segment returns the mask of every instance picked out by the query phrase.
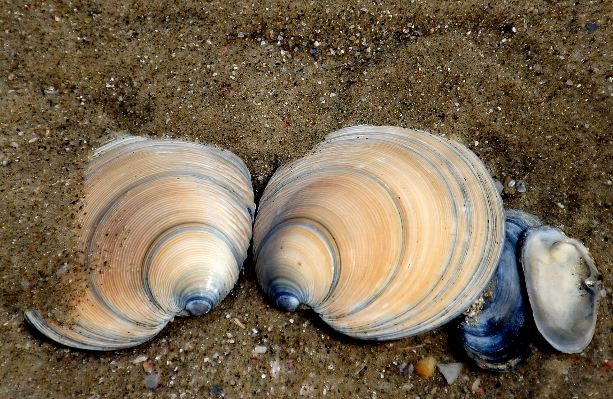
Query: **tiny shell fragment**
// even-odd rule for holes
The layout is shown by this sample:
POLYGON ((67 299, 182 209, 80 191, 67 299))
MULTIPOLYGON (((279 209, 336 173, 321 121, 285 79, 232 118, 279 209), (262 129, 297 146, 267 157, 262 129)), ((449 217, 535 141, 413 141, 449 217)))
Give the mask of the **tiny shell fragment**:
POLYGON ((438 366, 439 370, 443 375, 448 384, 452 384, 458 377, 462 369, 463 365, 462 363, 451 363, 443 364, 439 363, 438 366))
POLYGON ((160 375, 157 373, 153 373, 145 376, 145 384, 146 388, 150 389, 154 389, 158 387, 159 379, 160 375))
POLYGON ((143 368, 146 373, 151 373, 153 369, 153 360, 151 359, 149 359, 143 363, 143 368))
POLYGON ((436 364, 436 360, 431 356, 419 360, 415 365, 415 372, 422 378, 427 378, 431 377, 434 372, 436 364))
POLYGON ((139 356, 133 360, 133 363, 136 364, 143 362, 147 360, 147 356, 142 355, 140 356, 139 356))

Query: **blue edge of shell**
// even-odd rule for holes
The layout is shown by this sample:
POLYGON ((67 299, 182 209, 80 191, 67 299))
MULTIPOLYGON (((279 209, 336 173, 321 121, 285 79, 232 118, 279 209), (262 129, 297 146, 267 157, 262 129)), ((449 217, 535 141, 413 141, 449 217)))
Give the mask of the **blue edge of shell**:
POLYGON ((530 356, 530 346, 528 317, 530 310, 527 294, 523 285, 523 271, 520 266, 518 258, 518 242, 527 229, 542 225, 541 221, 535 216, 522 211, 512 210, 506 210, 505 237, 504 246, 499 263, 489 286, 488 295, 485 296, 482 308, 478 311, 476 316, 468 318, 460 324, 461 338, 464 348, 470 359, 480 367, 487 370, 500 372, 512 370, 530 356))

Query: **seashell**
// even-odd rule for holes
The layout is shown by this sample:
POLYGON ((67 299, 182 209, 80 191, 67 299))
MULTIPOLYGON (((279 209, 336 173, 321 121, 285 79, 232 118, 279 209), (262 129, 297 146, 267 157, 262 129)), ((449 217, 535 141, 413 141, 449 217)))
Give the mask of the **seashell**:
POLYGON ((501 253, 504 239, 504 219, 501 199, 484 164, 465 146, 423 132, 393 127, 358 126, 343 129, 332 134, 309 155, 279 169, 271 179, 262 197, 254 229, 254 252, 258 282, 279 307, 292 311, 302 304, 310 307, 335 329, 352 337, 377 340, 396 339, 418 334, 435 328, 458 316, 478 297, 492 276, 501 253))
POLYGON ((97 150, 86 174, 81 240, 88 264, 92 269, 86 294, 70 313, 71 324, 67 326, 44 319, 35 309, 25 312, 26 320, 49 338, 71 347, 94 350, 111 350, 135 346, 154 336, 176 315, 199 315, 207 312, 226 296, 238 279, 239 271, 246 256, 251 235, 254 206, 250 175, 242 161, 231 153, 208 146, 172 140, 149 140, 137 137, 125 137, 113 141, 97 150))
POLYGON ((453 384, 457 379, 462 371, 463 365, 462 363, 448 363, 444 364, 442 363, 438 363, 437 366, 439 370, 449 385, 453 384))
POLYGON ((595 329, 597 310, 597 301, 600 289, 600 275, 586 247, 578 241, 568 237, 558 229, 548 225, 527 230, 521 242, 520 260, 525 274, 526 286, 536 326, 545 339, 557 350, 567 353, 578 353, 584 350, 591 341, 595 329))
POLYGON ((505 210, 506 222, 506 234, 504 248, 494 275, 485 293, 481 307, 473 314, 469 314, 465 321, 460 324, 461 338, 465 350, 469 357, 481 368, 493 371, 502 372, 511 370, 530 356, 528 325, 528 300, 524 291, 523 275, 520 275, 518 256, 518 241, 522 233, 528 228, 542 225, 541 221, 535 216, 519 210, 505 210))

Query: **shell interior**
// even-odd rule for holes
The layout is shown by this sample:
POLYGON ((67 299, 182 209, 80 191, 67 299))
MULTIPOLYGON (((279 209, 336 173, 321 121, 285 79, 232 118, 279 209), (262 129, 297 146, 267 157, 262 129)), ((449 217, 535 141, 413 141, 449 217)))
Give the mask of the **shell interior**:
POLYGON ((504 238, 504 223, 501 199, 485 166, 470 150, 459 144, 422 132, 393 127, 359 126, 340 130, 332 134, 309 155, 279 169, 271 179, 262 197, 254 229, 254 252, 256 259, 256 271, 260 284, 279 306, 292 311, 300 304, 310 306, 332 327, 348 335, 363 339, 395 339, 421 333, 439 326, 457 316, 475 300, 491 278, 501 252, 504 238))
POLYGON ((599 273, 585 246, 575 239, 569 238, 559 229, 548 226, 528 229, 522 240, 521 261, 525 275, 527 291, 537 327, 546 340, 555 348, 566 353, 577 353, 583 351, 591 341, 595 329, 600 282, 599 273))
POLYGON ((26 320, 50 338, 65 345, 84 349, 105 350, 124 348, 140 344, 159 332, 174 315, 202 314, 214 307, 234 286, 246 255, 252 229, 252 221, 255 208, 249 172, 241 160, 232 154, 209 146, 170 140, 151 140, 128 136, 111 142, 97 150, 86 174, 81 240, 88 264, 93 271, 89 277, 88 291, 72 311, 72 324, 67 327, 45 319, 34 309, 25 313, 26 320))

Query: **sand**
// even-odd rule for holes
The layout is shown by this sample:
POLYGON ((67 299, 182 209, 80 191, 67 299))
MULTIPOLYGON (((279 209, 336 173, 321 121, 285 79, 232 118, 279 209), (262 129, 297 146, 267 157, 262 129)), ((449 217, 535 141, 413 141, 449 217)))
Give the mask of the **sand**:
POLYGON ((7 0, 0 5, 0 197, 0 337, 0 397, 172 397, 376 397, 603 398, 611 396, 613 348, 611 301, 613 206, 613 4, 609 2, 451 2, 447 1, 267 2, 56 1, 27 3, 7 0), (240 155, 250 169, 257 200, 277 166, 306 154, 331 131, 356 124, 393 125, 420 129, 458 141, 477 153, 497 180, 522 179, 527 191, 503 196, 505 207, 524 209, 585 243, 602 273, 603 295, 595 337, 582 354, 560 354, 535 340, 532 357, 509 374, 492 374, 466 364, 456 382, 449 386, 437 369, 431 378, 404 375, 398 368, 431 355, 441 363, 468 362, 456 344, 457 328, 452 324, 423 335, 386 343, 359 342, 336 333, 310 311, 281 312, 268 301, 254 279, 252 258, 246 261, 237 286, 218 308, 199 318, 176 318, 155 339, 133 349, 98 353, 66 349, 42 338, 27 327, 22 313, 33 306, 60 317, 67 305, 58 294, 78 287, 83 278, 76 232, 82 198, 83 175, 94 149, 122 132, 154 138, 169 137, 212 144, 240 155), (149 365, 159 380, 146 373, 142 364, 149 365), (255 346, 266 346, 266 353, 254 353, 255 346))

